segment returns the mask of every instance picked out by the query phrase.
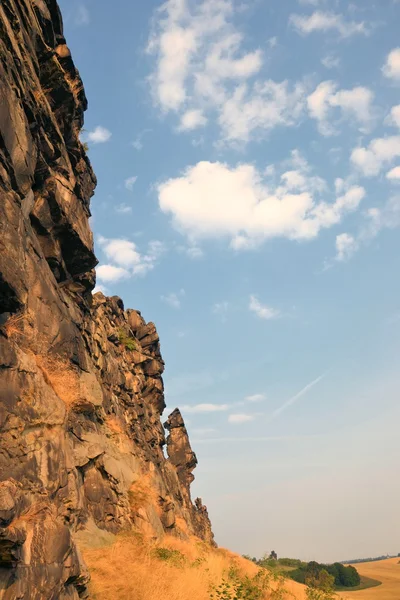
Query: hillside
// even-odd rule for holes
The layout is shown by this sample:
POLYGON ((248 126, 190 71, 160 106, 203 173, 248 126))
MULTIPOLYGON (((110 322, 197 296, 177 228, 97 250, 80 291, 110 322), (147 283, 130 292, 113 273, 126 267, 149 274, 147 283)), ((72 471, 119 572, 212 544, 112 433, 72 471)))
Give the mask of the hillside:
POLYGON ((382 582, 379 586, 351 593, 345 592, 340 592, 339 596, 344 599, 349 600, 398 600, 400 597, 400 570, 399 557, 377 561, 354 564, 361 576, 367 577, 382 582))

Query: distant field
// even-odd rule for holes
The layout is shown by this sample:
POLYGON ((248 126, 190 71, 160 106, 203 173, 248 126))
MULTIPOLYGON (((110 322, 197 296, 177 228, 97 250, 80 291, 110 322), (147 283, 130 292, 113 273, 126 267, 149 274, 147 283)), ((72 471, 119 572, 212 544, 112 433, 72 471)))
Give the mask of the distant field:
POLYGON ((362 589, 363 587, 353 588, 353 591, 342 591, 338 594, 340 598, 348 600, 400 600, 400 570, 399 557, 385 560, 362 563, 358 563, 354 565, 362 577, 362 581, 368 583, 367 579, 381 582, 381 585, 374 584, 375 586, 362 589))

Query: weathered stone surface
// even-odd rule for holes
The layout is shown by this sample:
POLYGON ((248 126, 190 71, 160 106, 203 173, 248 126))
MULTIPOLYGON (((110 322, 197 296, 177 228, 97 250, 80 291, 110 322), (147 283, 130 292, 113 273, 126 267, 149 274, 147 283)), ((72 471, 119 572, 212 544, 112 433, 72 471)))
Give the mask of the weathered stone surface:
POLYGON ((88 574, 78 551, 85 536, 108 539, 126 528, 135 527, 151 537, 161 537, 165 531, 181 536, 196 534, 209 543, 214 543, 207 511, 200 501, 191 502, 190 487, 196 462, 180 412, 175 410, 167 421, 169 459, 164 458, 165 433, 160 418, 165 406, 162 376, 164 368, 156 325, 145 322, 139 311, 124 308, 121 298, 92 294, 95 283, 93 241, 89 225, 90 199, 97 183, 79 136, 87 103, 82 83, 63 35, 61 18, 56 0, 3 0, 0 4, 0 478, 0 598, 4 600, 75 599, 87 597, 88 574))

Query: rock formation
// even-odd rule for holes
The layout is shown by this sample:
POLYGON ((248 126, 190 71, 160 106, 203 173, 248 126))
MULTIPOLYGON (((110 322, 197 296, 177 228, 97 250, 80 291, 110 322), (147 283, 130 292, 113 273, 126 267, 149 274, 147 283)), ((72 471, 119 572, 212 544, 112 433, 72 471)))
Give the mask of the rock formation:
POLYGON ((160 418, 165 407, 162 376, 164 365, 155 324, 145 322, 139 311, 125 310, 121 298, 92 294, 95 283, 93 241, 89 223, 89 202, 97 183, 79 136, 87 103, 83 86, 63 36, 62 21, 56 0, 2 0, 0 7, 0 391, 0 598, 33 600, 86 598, 89 577, 79 553, 79 541, 88 530, 91 537, 133 528, 156 538, 168 531, 180 536, 196 535, 208 543, 213 543, 210 521, 201 500, 191 501, 190 487, 196 462, 180 412, 175 409, 165 425, 169 432, 167 441, 160 418), (168 459, 164 457, 163 446, 167 443, 168 459))

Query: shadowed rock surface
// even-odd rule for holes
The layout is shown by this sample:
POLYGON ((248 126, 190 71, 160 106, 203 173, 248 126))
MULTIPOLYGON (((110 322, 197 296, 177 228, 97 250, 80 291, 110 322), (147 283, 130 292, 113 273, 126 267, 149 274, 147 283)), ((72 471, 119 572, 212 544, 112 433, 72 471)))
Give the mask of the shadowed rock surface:
POLYGON ((0 599, 74 599, 87 597, 88 574, 79 552, 80 540, 110 535, 131 527, 153 537, 161 537, 165 531, 184 537, 195 534, 208 543, 214 543, 207 511, 199 498, 192 504, 190 487, 196 462, 180 412, 175 409, 166 422, 168 459, 164 457, 165 433, 159 417, 165 408, 162 374, 164 368, 156 327, 144 321, 139 311, 125 310, 121 298, 93 295, 95 258, 89 221, 89 202, 97 183, 79 136, 87 103, 83 86, 63 36, 61 16, 55 0, 1 0, 0 9, 0 417, 1 438, 0 465, 0 599))

